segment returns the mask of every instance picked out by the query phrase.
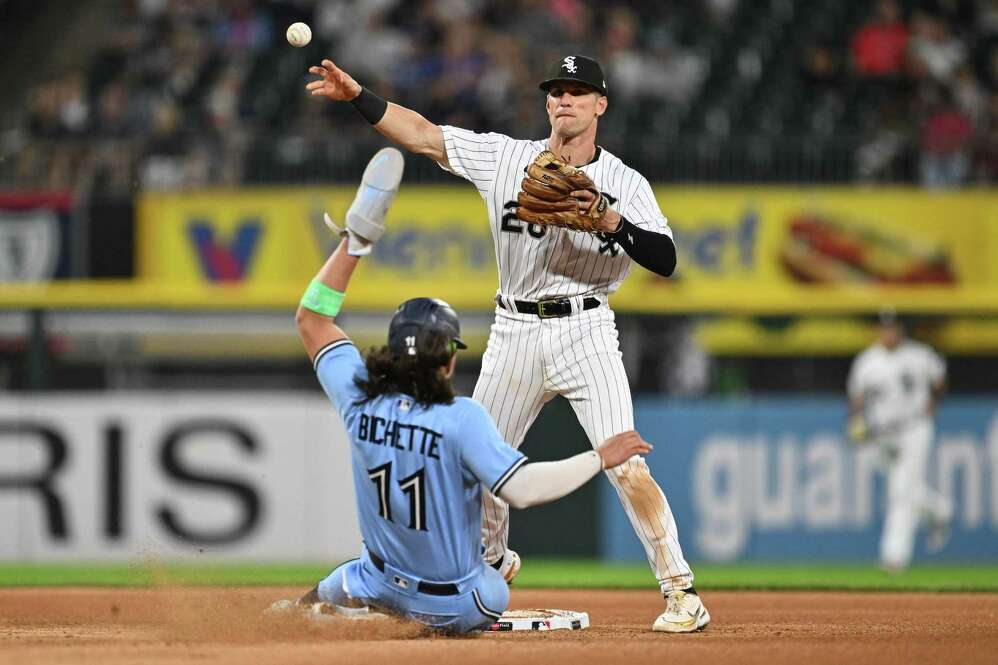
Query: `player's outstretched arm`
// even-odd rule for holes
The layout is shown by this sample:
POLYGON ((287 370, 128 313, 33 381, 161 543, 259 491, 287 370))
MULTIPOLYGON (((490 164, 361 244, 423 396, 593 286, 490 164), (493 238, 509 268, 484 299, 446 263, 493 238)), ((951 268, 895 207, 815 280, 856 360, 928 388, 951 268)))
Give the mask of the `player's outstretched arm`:
POLYGON ((447 158, 442 129, 416 112, 396 104, 386 102, 369 90, 363 87, 348 74, 339 68, 330 59, 324 59, 320 66, 309 67, 309 72, 321 78, 307 84, 306 89, 314 96, 326 97, 334 101, 346 101, 351 103, 372 125, 379 132, 412 153, 424 155, 443 165, 447 166, 447 158))
POLYGON ((349 238, 343 238, 335 250, 320 269, 302 298, 296 313, 295 322, 309 358, 313 360, 317 352, 328 345, 341 339, 346 339, 347 335, 332 320, 338 313, 350 279, 360 259, 348 253, 349 238))
POLYGON ((609 438, 598 449, 554 462, 541 462, 525 464, 502 487, 498 495, 513 507, 519 509, 550 502, 559 499, 576 490, 602 470, 612 469, 637 455, 645 455, 653 449, 636 431, 628 431, 609 438))

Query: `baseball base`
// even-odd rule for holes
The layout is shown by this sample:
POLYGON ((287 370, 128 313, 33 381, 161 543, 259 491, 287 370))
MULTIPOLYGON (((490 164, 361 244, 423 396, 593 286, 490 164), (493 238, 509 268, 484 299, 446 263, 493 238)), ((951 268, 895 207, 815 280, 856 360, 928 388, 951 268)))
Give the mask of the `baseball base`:
POLYGON ((534 631, 567 630, 581 630, 589 627, 590 623, 588 613, 557 609, 519 609, 517 610, 508 610, 502 614, 500 620, 493 624, 486 632, 534 631))

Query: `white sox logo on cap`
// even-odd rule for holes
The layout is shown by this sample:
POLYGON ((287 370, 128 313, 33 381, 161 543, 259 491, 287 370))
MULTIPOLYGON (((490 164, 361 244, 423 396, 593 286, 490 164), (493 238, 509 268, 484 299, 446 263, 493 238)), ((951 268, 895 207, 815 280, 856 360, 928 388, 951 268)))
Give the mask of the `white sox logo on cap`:
POLYGON ((567 72, 572 73, 577 73, 577 67, 575 64, 575 56, 569 56, 564 58, 564 62, 563 67, 567 72))

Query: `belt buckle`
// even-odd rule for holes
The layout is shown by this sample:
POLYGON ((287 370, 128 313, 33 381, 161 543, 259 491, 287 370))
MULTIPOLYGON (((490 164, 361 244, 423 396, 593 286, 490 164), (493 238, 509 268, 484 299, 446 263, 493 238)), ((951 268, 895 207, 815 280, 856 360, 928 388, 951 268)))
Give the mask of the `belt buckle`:
POLYGON ((557 318, 563 315, 561 312, 554 312, 548 313, 546 310, 547 306, 559 305, 567 303, 567 299, 551 299, 547 300, 541 300, 537 301, 538 317, 542 319, 553 318, 557 318))

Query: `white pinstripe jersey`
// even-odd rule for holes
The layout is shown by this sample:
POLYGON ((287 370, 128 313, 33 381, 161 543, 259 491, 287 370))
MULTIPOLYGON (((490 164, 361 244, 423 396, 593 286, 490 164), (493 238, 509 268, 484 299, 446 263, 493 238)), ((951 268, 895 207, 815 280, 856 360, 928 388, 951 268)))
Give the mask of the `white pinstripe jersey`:
MULTIPOLYGON (((499 273, 499 291, 504 295, 531 300, 560 296, 604 295, 615 292, 630 270, 631 258, 615 243, 590 234, 565 229, 526 224, 515 217, 515 203, 526 168, 548 145, 548 140, 516 140, 498 133, 482 134, 450 126, 442 126, 450 172, 472 182, 487 204, 499 273)), ((595 160, 581 168, 593 181, 614 209, 636 226, 673 237, 647 180, 606 150, 598 148, 595 160)))
POLYGON ((946 369, 945 361, 929 346, 914 340, 905 339, 893 350, 888 349, 878 342, 867 348, 854 360, 848 379, 847 389, 851 398, 863 398, 866 415, 873 427, 888 427, 928 415, 934 386, 945 379, 946 369))

